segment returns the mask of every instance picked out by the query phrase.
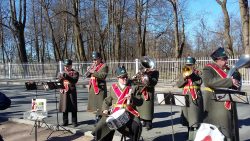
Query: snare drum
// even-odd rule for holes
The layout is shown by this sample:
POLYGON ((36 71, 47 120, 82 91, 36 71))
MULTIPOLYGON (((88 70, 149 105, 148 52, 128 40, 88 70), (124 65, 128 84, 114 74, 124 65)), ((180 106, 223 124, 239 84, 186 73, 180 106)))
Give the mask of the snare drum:
POLYGON ((126 124, 129 120, 130 119, 129 114, 125 109, 119 109, 119 110, 110 115, 106 120, 106 122, 109 128, 113 130, 114 130, 118 129, 126 124))

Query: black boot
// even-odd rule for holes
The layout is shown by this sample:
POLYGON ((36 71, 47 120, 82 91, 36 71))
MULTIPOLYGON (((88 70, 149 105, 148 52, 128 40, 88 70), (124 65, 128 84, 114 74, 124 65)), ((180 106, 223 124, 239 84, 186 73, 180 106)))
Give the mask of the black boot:
POLYGON ((78 126, 77 119, 77 112, 72 112, 72 123, 73 127, 77 127, 78 126))
POLYGON ((146 123, 146 128, 147 130, 151 130, 152 128, 152 121, 145 121, 146 123))
POLYGON ((68 126, 68 112, 63 112, 63 122, 62 126, 68 126))

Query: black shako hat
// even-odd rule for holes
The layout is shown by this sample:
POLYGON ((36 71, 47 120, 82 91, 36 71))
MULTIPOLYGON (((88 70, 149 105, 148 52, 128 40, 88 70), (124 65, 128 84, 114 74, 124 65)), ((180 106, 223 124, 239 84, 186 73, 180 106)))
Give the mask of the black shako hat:
POLYGON ((115 73, 117 78, 118 76, 118 78, 121 77, 127 76, 127 72, 124 66, 120 66, 116 69, 115 73))
POLYGON ((93 51, 92 53, 92 57, 93 61, 94 59, 98 59, 101 58, 101 54, 99 52, 93 51))
POLYGON ((228 57, 226 53, 224 48, 220 47, 218 49, 213 52, 210 56, 214 61, 219 59, 220 58, 228 59, 228 57))
POLYGON ((72 60, 70 59, 65 59, 64 62, 64 66, 67 66, 72 65, 72 60))

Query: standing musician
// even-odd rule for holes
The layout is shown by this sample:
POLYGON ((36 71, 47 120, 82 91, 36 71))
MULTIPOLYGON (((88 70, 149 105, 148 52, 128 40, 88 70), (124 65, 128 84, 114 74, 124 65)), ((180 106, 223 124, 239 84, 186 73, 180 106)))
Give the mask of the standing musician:
POLYGON ((141 77, 139 78, 141 83, 138 84, 141 93, 143 98, 143 104, 139 106, 137 106, 138 111, 140 114, 140 118, 142 121, 144 127, 148 130, 152 129, 152 122, 154 115, 154 101, 155 85, 157 84, 159 76, 159 71, 153 68, 155 66, 150 66, 154 63, 152 59, 152 58, 145 56, 141 59, 141 63, 145 70, 142 73, 141 77))
POLYGON ((188 140, 194 140, 195 136, 194 131, 196 130, 194 129, 198 127, 198 124, 202 122, 203 118, 203 102, 202 95, 200 87, 202 83, 201 73, 202 72, 196 69, 195 70, 195 65, 196 59, 190 56, 186 57, 186 62, 178 81, 177 80, 177 85, 179 88, 183 88, 183 94, 186 95, 188 94, 188 100, 189 106, 187 107, 182 107, 182 111, 181 115, 182 123, 183 125, 188 127, 188 140))
POLYGON ((89 87, 88 106, 87 109, 89 112, 96 112, 96 118, 97 120, 100 119, 101 113, 102 104, 104 99, 105 98, 107 97, 107 93, 106 80, 105 80, 108 74, 108 67, 104 62, 103 64, 101 54, 95 51, 93 51, 92 56, 93 64, 88 70, 90 73, 89 78, 90 76, 89 87))
POLYGON ((68 112, 72 112, 72 124, 74 127, 78 126, 77 119, 77 97, 76 84, 78 81, 79 77, 79 73, 75 70, 72 67, 72 60, 68 59, 65 59, 64 64, 64 71, 63 73, 59 73, 58 77, 60 82, 62 82, 64 86, 64 89, 61 89, 60 92, 61 92, 59 104, 59 112, 63 112, 63 122, 62 126, 67 126, 68 124, 68 112))
POLYGON ((138 89, 135 87, 131 86, 131 81, 129 81, 125 67, 121 66, 123 67, 118 67, 115 72, 117 77, 118 82, 112 84, 109 93, 110 91, 109 96, 104 99, 102 113, 103 111, 104 116, 102 116, 101 120, 97 123, 96 127, 92 133, 96 136, 96 140, 99 141, 112 141, 115 130, 110 129, 107 124, 106 120, 109 115, 114 113, 118 111, 123 108, 125 108, 127 113, 129 114, 129 121, 123 126, 117 129, 119 132, 126 136, 127 136, 131 137, 132 141, 138 141, 140 137, 142 129, 142 127, 139 118, 139 113, 135 110, 135 105, 140 104, 142 103, 141 94, 135 95, 135 93, 138 89), (109 111, 110 107, 112 108, 111 112, 109 111))
POLYGON ((203 80, 205 88, 204 95, 203 94, 204 101, 204 105, 205 115, 204 122, 216 125, 221 131, 224 134, 227 141, 239 141, 239 133, 237 124, 238 120, 236 107, 236 103, 228 101, 224 102, 215 101, 214 94, 214 89, 219 88, 233 88, 231 87, 239 88, 240 86, 240 81, 233 77, 229 78, 225 78, 227 77, 227 73, 225 69, 227 69, 228 57, 225 52, 224 48, 220 47, 211 54, 211 58, 213 59, 214 63, 208 64, 204 67, 203 72, 203 80))

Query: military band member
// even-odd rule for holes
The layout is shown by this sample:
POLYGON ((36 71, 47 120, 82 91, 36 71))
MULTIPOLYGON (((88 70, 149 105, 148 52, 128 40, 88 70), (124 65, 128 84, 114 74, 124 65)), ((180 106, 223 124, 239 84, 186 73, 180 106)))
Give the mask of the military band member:
POLYGON ((203 93, 204 103, 205 117, 204 122, 212 124, 217 126, 225 136, 226 140, 229 141, 239 141, 239 135, 237 123, 238 119, 237 116, 236 103, 227 101, 225 102, 214 101, 214 89, 219 88, 229 88, 236 87, 236 88, 240 87, 239 82, 238 80, 232 77, 233 78, 227 78, 227 74, 225 71, 227 67, 228 59, 228 57, 225 52, 224 48, 218 48, 218 49, 214 51, 211 55, 211 59, 212 58, 214 62, 205 66, 203 70, 203 80, 205 88, 204 95, 203 93))
POLYGON ((125 108, 128 113, 130 118, 128 122, 123 126, 117 130, 124 135, 127 136, 131 137, 132 141, 138 141, 140 137, 142 128, 142 126, 139 119, 139 114, 135 108, 135 105, 143 103, 142 102, 141 96, 140 94, 136 95, 134 93, 139 90, 138 89, 132 86, 130 81, 128 79, 127 73, 125 68, 123 67, 118 67, 116 70, 116 74, 118 82, 112 84, 109 93, 108 97, 105 98, 103 103, 103 107, 102 111, 105 116, 102 116, 101 120, 97 123, 96 127, 92 133, 93 134, 95 135, 97 141, 112 141, 115 130, 111 130, 107 125, 106 121, 107 117, 107 115, 114 113, 120 109, 125 108), (110 113, 110 108, 112 108, 112 110, 110 113), (131 89, 133 89, 131 93, 130 94, 131 89))
POLYGON ((108 74, 108 67, 104 62, 103 64, 101 54, 95 51, 93 51, 92 55, 93 65, 92 64, 91 68, 88 68, 90 72, 89 91, 88 101, 88 105, 87 110, 90 112, 95 112, 96 114, 96 118, 99 119, 100 119, 101 113, 102 104, 105 97, 106 99, 107 95, 107 91, 106 80, 105 80, 108 74))
POLYGON ((143 71, 143 75, 142 74, 141 81, 143 83, 138 84, 139 86, 139 88, 143 98, 143 104, 139 106, 137 106, 137 109, 140 114, 140 119, 142 120, 143 124, 146 128, 148 130, 152 129, 152 121, 154 117, 154 101, 155 85, 157 84, 159 76, 159 71, 153 68, 151 68, 150 63, 152 63, 152 60, 149 59, 151 58, 145 57, 144 56, 142 60, 141 58, 141 63, 145 70, 143 71), (148 76, 146 77, 142 77, 144 76, 148 76))
POLYGON ((78 125, 77 120, 77 97, 76 84, 78 81, 79 77, 79 73, 75 70, 72 67, 72 60, 68 59, 67 58, 64 62, 64 69, 63 73, 60 73, 58 77, 61 82, 63 83, 64 87, 65 88, 60 90, 61 94, 60 95, 59 108, 59 112, 63 112, 63 126, 67 126, 68 124, 68 112, 71 112, 72 114, 72 124, 75 128, 78 125))
POLYGON ((183 125, 188 127, 188 140, 194 140, 195 134, 194 136, 194 132, 200 123, 202 123, 203 119, 203 102, 202 95, 200 87, 202 84, 201 71, 195 69, 195 65, 196 59, 190 56, 186 58, 186 62, 185 67, 184 67, 177 83, 178 88, 183 88, 183 93, 184 95, 188 95, 188 107, 182 107, 182 111, 181 115, 182 123, 183 125))

